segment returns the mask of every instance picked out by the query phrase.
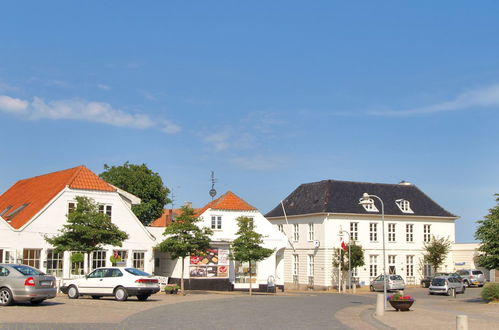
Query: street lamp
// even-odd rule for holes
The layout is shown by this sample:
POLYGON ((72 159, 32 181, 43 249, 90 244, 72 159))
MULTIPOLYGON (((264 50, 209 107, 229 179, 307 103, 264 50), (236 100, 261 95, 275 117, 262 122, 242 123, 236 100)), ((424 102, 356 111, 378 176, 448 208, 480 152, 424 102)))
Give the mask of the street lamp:
POLYGON ((383 283, 384 283, 383 287, 384 295, 384 308, 386 311, 387 290, 386 285, 387 277, 386 279, 385 250, 385 237, 384 214, 384 204, 381 198, 375 195, 371 195, 367 193, 364 193, 362 197, 359 200, 359 204, 362 205, 374 205, 374 201, 370 198, 375 198, 379 200, 381 204, 382 231, 382 238, 383 260, 383 279, 384 279, 383 283))

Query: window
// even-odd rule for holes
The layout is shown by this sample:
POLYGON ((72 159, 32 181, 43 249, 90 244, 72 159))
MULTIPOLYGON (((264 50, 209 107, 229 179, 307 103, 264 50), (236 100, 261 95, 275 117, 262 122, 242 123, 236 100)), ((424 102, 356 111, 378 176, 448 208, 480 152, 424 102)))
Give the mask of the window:
POLYGON ((0 277, 4 276, 8 276, 10 273, 10 272, 7 268, 0 266, 0 277))
POLYGON ((23 264, 39 269, 40 267, 40 258, 41 250, 39 249, 24 249, 23 252, 23 264))
POLYGON ((424 227, 424 242, 430 242, 431 240, 431 225, 427 224, 425 224, 424 227))
POLYGON ((293 225, 294 227, 294 242, 298 242, 299 240, 299 224, 295 224, 293 225))
POLYGON ((71 274, 74 275, 83 275, 84 273, 84 258, 85 258, 83 253, 75 252, 73 252, 71 256, 71 274))
POLYGON ((370 266, 369 264, 370 277, 376 277, 377 275, 377 255, 371 255, 369 256, 370 266))
POLYGON ((406 258, 406 276, 412 277, 413 275, 414 277, 414 266, 413 264, 414 260, 414 256, 412 255, 407 255, 406 258))
POLYGON ((369 203, 362 204, 362 205, 366 211, 371 212, 379 212, 374 203, 374 200, 372 199, 368 199, 369 203))
POLYGON ((279 231, 283 233, 284 233, 283 224, 278 224, 277 226, 279 231))
POLYGON ((92 268, 90 269, 95 269, 101 267, 105 267, 106 265, 106 251, 94 251, 92 254, 92 268))
POLYGON ((133 267, 142 270, 144 270, 144 264, 145 256, 145 252, 141 251, 134 251, 133 254, 133 267))
POLYGON ((406 241, 409 242, 413 242, 413 224, 406 224, 406 241))
POLYGON ((105 277, 106 273, 107 273, 107 269, 97 269, 88 275, 88 278, 101 278, 105 277))
POLYGON ((350 239, 353 240, 357 241, 358 239, 358 222, 350 222, 350 239))
POLYGON ((314 239, 314 223, 308 223, 308 241, 313 241, 314 239))
POLYGON ((106 214, 109 218, 111 218, 112 212, 112 206, 110 205, 106 205, 100 204, 99 207, 99 212, 102 213, 106 214))
POLYGON ((424 268, 423 270, 424 272, 424 276, 428 277, 433 275, 433 270, 431 265, 429 264, 424 264, 424 268))
POLYGON ((314 256, 315 255, 312 254, 308 255, 308 276, 314 276, 314 256))
MULTIPOLYGON (((250 283, 250 266, 249 262, 242 262, 236 261, 235 264, 235 283, 250 283)), ((251 264, 251 283, 256 283, 257 279, 257 266, 256 262, 252 261, 251 264)))
POLYGON ((395 201, 400 210, 404 213, 414 213, 410 207, 410 202, 407 200, 403 199, 399 199, 395 201))
POLYGON ((63 253, 56 253, 51 249, 47 251, 47 274, 52 275, 56 277, 62 277, 63 273, 63 253))
POLYGON ((395 242, 395 228, 396 224, 394 223, 389 223, 388 226, 388 242, 395 242))
POLYGON ((293 277, 293 283, 297 284, 299 279, 299 256, 296 254, 294 254, 293 257, 292 271, 293 277))
POLYGON ((388 255, 388 266, 389 274, 396 274, 396 255, 388 255))
POLYGON ((308 285, 309 287, 313 287, 314 285, 314 255, 308 255, 308 285))
POLYGON ((377 242, 377 223, 371 223, 369 224, 370 228, 370 241, 373 242, 377 242))
POLYGON ((68 214, 69 214, 75 211, 76 209, 76 203, 74 202, 69 202, 68 205, 68 214))
POLYGON ((212 216, 211 219, 211 229, 219 230, 222 229, 222 216, 212 216))

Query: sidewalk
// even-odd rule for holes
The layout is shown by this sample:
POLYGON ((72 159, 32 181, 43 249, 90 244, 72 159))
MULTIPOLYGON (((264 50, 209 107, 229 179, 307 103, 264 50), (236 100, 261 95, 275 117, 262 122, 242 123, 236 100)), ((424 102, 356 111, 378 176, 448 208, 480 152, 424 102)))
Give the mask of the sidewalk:
POLYGON ((341 323, 353 329, 435 329, 444 330, 456 329, 456 315, 468 315, 468 329, 499 329, 499 304, 487 304, 477 300, 470 299, 465 301, 461 300, 454 301, 450 299, 437 303, 428 299, 418 299, 412 307, 410 311, 404 312, 396 312, 389 304, 383 316, 379 317, 375 315, 375 305, 363 305, 346 308, 337 312, 335 316, 341 323))

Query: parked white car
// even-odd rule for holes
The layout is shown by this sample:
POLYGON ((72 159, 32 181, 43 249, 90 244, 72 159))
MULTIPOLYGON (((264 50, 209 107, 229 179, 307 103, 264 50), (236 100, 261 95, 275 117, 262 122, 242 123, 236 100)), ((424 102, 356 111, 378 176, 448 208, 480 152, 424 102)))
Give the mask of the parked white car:
POLYGON ((117 301, 126 301, 129 296, 137 296, 138 300, 144 301, 151 295, 157 293, 160 289, 158 279, 145 272, 135 268, 123 267, 105 267, 103 268, 98 268, 83 278, 64 280, 60 288, 61 292, 66 293, 70 299, 76 299, 81 296, 86 295, 91 296, 95 299, 99 299, 103 296, 114 296, 117 301))

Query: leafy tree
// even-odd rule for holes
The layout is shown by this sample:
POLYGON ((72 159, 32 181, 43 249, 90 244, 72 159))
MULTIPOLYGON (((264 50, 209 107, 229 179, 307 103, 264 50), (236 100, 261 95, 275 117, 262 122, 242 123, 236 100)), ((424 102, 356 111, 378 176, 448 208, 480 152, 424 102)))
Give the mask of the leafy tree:
MULTIPOLYGON (((343 248, 334 249, 333 256, 333 267, 337 268, 341 266, 343 280, 347 278, 346 274, 349 270, 349 253, 347 248, 346 252, 343 248)), ((364 256, 364 252, 362 246, 356 244, 355 241, 353 241, 346 246, 350 248, 350 264, 352 269, 363 266, 365 265, 364 256)))
POLYGON ((429 242, 424 243, 424 248, 423 261, 433 266, 434 272, 436 274, 438 267, 443 264, 450 250, 451 242, 447 239, 443 237, 438 239, 433 236, 429 242))
POLYGON ((241 216, 236 219, 239 229, 236 234, 238 236, 232 243, 232 259, 241 262, 249 262, 250 286, 249 294, 252 295, 252 280, 251 276, 252 270, 252 263, 266 259, 272 254, 274 250, 262 247, 261 245, 263 242, 262 235, 254 231, 253 222, 251 218, 241 216))
POLYGON ((485 216, 485 219, 477 221, 479 226, 475 233, 475 238, 481 242, 480 246, 478 250, 482 252, 477 258, 477 264, 481 267, 488 269, 499 269, 499 194, 495 194, 497 205, 489 210, 489 214, 485 216))
POLYGON ((117 227, 106 214, 99 212, 98 205, 91 198, 79 196, 75 198, 77 203, 75 210, 67 215, 67 222, 60 231, 62 234, 51 237, 45 236, 47 242, 55 247, 56 252, 69 251, 76 251, 89 254, 94 251, 102 249, 104 245, 119 246, 121 247, 124 240, 128 239, 128 234, 117 227))
POLYGON ((193 209, 183 205, 181 212, 169 226, 165 228, 164 235, 168 237, 157 246, 160 251, 170 253, 172 259, 181 258, 181 292, 184 296, 184 264, 185 258, 190 256, 193 254, 203 254, 210 246, 210 235, 213 233, 211 229, 207 228, 200 228, 195 224, 200 221, 195 215, 193 209))
POLYGON ((126 162, 121 166, 112 166, 104 165, 105 171, 98 175, 107 182, 136 196, 141 198, 141 203, 137 205, 132 205, 132 210, 141 222, 146 225, 153 221, 161 216, 165 205, 172 201, 168 198, 169 190, 164 184, 159 174, 149 169, 146 164, 136 165, 126 162))

